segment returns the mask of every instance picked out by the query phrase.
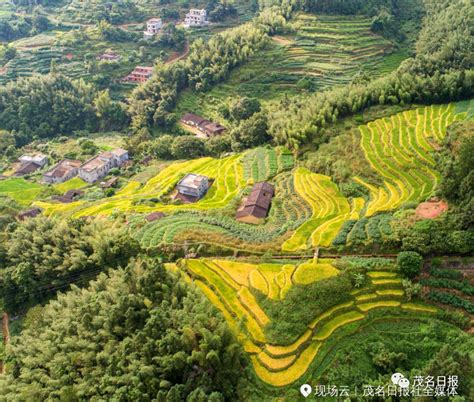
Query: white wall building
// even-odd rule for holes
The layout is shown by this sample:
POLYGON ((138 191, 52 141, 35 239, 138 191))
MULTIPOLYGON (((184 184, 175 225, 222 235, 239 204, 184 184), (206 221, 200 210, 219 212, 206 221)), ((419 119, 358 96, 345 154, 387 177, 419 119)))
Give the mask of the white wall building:
POLYGON ((150 39, 154 37, 155 35, 159 33, 163 26, 162 20, 159 18, 154 18, 147 21, 147 26, 146 31, 143 32, 144 38, 145 39, 150 39))
POLYGON ((128 158, 128 151, 121 149, 116 149, 109 152, 104 152, 86 161, 78 170, 79 176, 86 182, 92 183, 107 175, 112 168, 121 166, 128 158))
POLYGON ((46 155, 39 153, 32 155, 25 154, 20 157, 19 160, 21 164, 24 164, 32 162, 40 166, 41 167, 45 166, 48 162, 48 158, 46 155))
POLYGON ((208 25, 207 24, 209 23, 207 19, 207 11, 204 9, 190 9, 189 13, 187 13, 184 22, 183 26, 187 28, 191 27, 208 25))
POLYGON ((178 192, 182 194, 192 196, 197 198, 201 198, 207 191, 209 187, 209 181, 208 177, 191 173, 185 176, 177 185, 178 192))

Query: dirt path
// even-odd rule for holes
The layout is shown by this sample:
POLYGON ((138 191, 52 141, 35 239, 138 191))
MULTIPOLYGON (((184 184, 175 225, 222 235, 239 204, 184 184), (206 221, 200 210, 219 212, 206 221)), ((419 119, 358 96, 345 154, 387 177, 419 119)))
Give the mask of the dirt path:
POLYGON ((436 218, 446 211, 447 211, 448 207, 447 203, 443 201, 434 202, 429 200, 428 202, 424 202, 419 204, 415 211, 418 216, 425 219, 432 219, 436 218))
POLYGON ((190 43, 186 42, 184 51, 180 53, 178 52, 176 52, 172 53, 172 54, 165 63, 166 64, 171 64, 180 60, 184 59, 189 53, 189 44, 190 43))
MULTIPOLYGON (((3 342, 5 346, 9 343, 10 339, 9 326, 9 319, 8 315, 5 311, 3 314, 2 321, 2 328, 3 342)), ((6 367, 3 362, 4 361, 0 361, 0 374, 5 374, 6 372, 6 367)))

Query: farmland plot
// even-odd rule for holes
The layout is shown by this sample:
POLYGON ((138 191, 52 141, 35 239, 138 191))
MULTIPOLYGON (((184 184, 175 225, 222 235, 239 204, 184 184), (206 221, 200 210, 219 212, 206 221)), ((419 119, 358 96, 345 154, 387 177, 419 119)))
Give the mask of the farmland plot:
POLYGON ((321 260, 317 263, 309 261, 292 264, 257 264, 227 260, 211 259, 182 260, 177 265, 190 280, 194 280, 211 302, 221 311, 231 327, 237 334, 250 358, 257 377, 276 388, 292 384, 306 373, 326 342, 330 342, 335 333, 341 329, 367 319, 370 311, 378 309, 394 309, 398 312, 411 311, 418 313, 431 314, 437 312, 434 308, 405 302, 404 292, 396 273, 387 271, 374 271, 368 277, 369 283, 346 301, 327 310, 316 316, 301 335, 289 344, 272 344, 268 342, 265 330, 271 320, 257 300, 263 296, 276 301, 282 301, 291 287, 323 280, 333 275, 338 275, 338 270, 331 265, 331 260, 321 260))
POLYGON ((378 212, 391 210, 395 209, 405 202, 416 201, 422 201, 431 196, 440 179, 439 173, 434 170, 434 160, 432 154, 445 136, 447 128, 450 124, 465 117, 465 113, 455 114, 455 104, 435 105, 404 112, 394 115, 389 118, 380 119, 360 127, 361 137, 361 146, 367 159, 372 167, 384 180, 384 186, 380 187, 372 185, 358 177, 354 179, 369 189, 371 199, 367 209, 366 216, 371 216, 378 212))

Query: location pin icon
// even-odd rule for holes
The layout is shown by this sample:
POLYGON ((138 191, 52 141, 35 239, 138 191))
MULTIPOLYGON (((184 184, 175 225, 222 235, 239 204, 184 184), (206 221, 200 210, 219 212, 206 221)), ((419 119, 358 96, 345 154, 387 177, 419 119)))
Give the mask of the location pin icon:
POLYGON ((311 394, 312 390, 312 387, 308 384, 304 384, 300 387, 300 391, 302 395, 306 398, 307 397, 311 394))

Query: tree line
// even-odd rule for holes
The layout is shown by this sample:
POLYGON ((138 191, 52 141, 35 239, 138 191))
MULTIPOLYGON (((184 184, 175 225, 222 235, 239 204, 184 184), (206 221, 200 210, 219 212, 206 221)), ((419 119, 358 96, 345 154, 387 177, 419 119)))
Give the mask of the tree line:
POLYGON ((87 84, 82 80, 72 81, 64 76, 53 72, 52 74, 21 79, 0 87, 0 114, 1 128, 12 133, 18 146, 24 145, 36 138, 48 138, 60 135, 68 135, 77 130, 96 131, 102 129, 106 130, 123 128, 127 122, 126 113, 120 104, 111 100, 108 90, 98 91, 92 84, 87 84))

